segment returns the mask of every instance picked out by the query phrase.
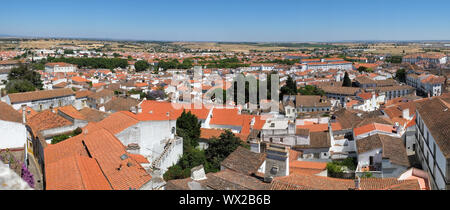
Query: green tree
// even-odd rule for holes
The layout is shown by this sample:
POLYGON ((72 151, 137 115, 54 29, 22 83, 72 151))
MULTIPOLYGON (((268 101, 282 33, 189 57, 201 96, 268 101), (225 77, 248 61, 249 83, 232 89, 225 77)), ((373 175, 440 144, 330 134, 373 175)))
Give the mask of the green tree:
POLYGON ((177 135, 183 138, 184 147, 185 149, 189 147, 197 147, 198 145, 198 140, 200 136, 200 130, 201 124, 198 120, 197 116, 193 115, 190 111, 186 113, 184 109, 181 115, 177 120, 176 125, 177 129, 176 131, 177 135))
POLYGON ((297 87, 295 81, 291 78, 293 77, 288 76, 288 78, 285 86, 281 87, 280 92, 280 94, 279 99, 282 100, 284 95, 297 95, 297 87))
POLYGON ((318 88, 315 86, 310 85, 306 85, 306 86, 300 88, 298 91, 301 95, 318 95, 322 96, 326 94, 325 93, 322 89, 318 88))
POLYGON ((190 173, 189 169, 184 169, 179 165, 178 164, 170 167, 168 169, 163 176, 164 180, 169 181, 167 180, 178 179, 182 179, 188 177, 189 177, 190 173))
POLYGON ((65 49, 64 52, 64 54, 74 54, 74 51, 69 49, 65 49))
POLYGON ((41 75, 35 71, 34 71, 27 65, 20 64, 19 67, 11 69, 11 70, 8 75, 8 79, 10 83, 15 83, 10 85, 10 87, 16 87, 19 89, 26 90, 31 89, 33 90, 38 89, 42 89, 43 86, 41 78, 41 75), (19 80, 17 81, 23 80, 23 82, 14 82, 15 80, 19 80), (30 83, 34 88, 34 89, 30 87, 30 83))
POLYGON ((361 67, 357 67, 359 68, 357 69, 360 73, 364 72, 368 72, 368 68, 364 66, 359 66, 361 67))
POLYGON ((10 95, 12 93, 27 92, 36 90, 35 86, 30 82, 27 80, 11 80, 9 81, 8 81, 5 88, 10 95))
POLYGON ((206 160, 210 163, 204 169, 211 172, 215 172, 220 170, 220 163, 234 151, 239 146, 243 146, 242 140, 234 135, 230 130, 227 130, 221 134, 219 138, 214 138, 209 140, 208 144, 209 144, 208 148, 205 151, 206 160))
POLYGON ((348 87, 352 87, 352 81, 351 81, 347 72, 346 71, 344 77, 343 81, 343 85, 341 86, 348 87))
POLYGON ((397 70, 395 75, 395 79, 401 82, 405 83, 406 81, 406 70, 402 68, 402 69, 397 70))
POLYGON ((139 72, 147 70, 150 66, 150 65, 147 61, 143 60, 139 60, 141 61, 137 61, 135 64, 135 68, 137 72, 139 72))

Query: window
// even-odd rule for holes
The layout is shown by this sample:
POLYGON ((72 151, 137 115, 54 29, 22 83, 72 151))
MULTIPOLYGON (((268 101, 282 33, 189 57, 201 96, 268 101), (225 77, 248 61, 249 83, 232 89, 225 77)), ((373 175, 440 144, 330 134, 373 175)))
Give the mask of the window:
POLYGON ((280 142, 283 142, 283 138, 280 138, 280 142))

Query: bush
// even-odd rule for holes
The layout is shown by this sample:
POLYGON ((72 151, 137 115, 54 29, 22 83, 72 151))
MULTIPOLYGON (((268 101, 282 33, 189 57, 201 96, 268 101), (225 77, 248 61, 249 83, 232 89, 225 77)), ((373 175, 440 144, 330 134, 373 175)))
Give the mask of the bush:
POLYGON ((337 164, 334 162, 331 162, 327 163, 327 164, 326 168, 328 172, 333 174, 334 173, 342 173, 343 171, 342 166, 337 164))
POLYGON ((82 129, 78 127, 78 128, 73 131, 72 133, 68 134, 64 134, 56 136, 53 137, 51 141, 51 144, 55 144, 65 140, 72 137, 76 136, 82 133, 82 129))
POLYGON ((362 178, 369 178, 373 177, 373 174, 370 172, 364 172, 361 177, 362 178))

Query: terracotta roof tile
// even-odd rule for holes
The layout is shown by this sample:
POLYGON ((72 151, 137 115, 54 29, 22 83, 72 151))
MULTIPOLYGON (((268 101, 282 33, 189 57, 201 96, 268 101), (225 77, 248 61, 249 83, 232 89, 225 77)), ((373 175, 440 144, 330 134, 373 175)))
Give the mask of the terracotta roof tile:
POLYGON ((11 106, 5 103, 0 101, 0 120, 15 122, 22 123, 22 115, 11 106))
POLYGON ((50 110, 46 110, 44 111, 39 113, 35 115, 28 120, 28 124, 32 127, 34 131, 41 131, 49 129, 67 126, 72 125, 72 122, 54 113, 50 110))
POLYGON ((21 93, 17 93, 9 94, 8 96, 10 99, 12 104, 13 103, 26 102, 30 101, 34 101, 53 98, 68 96, 75 96, 75 93, 70 89, 57 89, 53 90, 44 90, 28 92, 21 93))
POLYGON ((242 174, 249 175, 256 173, 257 171, 264 161, 266 155, 263 153, 256 153, 249 150, 240 146, 226 158, 222 161, 221 165, 231 170, 238 172, 242 174))

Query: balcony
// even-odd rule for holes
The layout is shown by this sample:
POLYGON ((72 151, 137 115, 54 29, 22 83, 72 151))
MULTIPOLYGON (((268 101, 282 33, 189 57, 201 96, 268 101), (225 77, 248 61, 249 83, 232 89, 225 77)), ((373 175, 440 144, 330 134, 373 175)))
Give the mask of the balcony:
POLYGON ((382 164, 380 163, 375 163, 371 165, 362 165, 358 164, 356 171, 359 172, 381 172, 382 170, 382 164))

